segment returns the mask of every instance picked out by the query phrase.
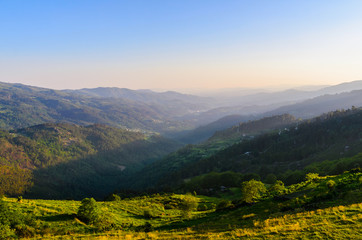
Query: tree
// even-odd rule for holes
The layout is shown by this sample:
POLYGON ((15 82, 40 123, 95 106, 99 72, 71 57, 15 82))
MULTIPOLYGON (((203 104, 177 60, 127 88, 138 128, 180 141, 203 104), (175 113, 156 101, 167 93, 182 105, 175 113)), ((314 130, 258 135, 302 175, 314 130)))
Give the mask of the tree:
POLYGON ((100 218, 99 212, 97 206, 96 200, 93 198, 84 198, 82 201, 77 213, 77 217, 84 222, 88 224, 93 224, 98 222, 100 218))
POLYGON ((317 173, 307 173, 305 179, 308 181, 312 181, 310 182, 315 181, 319 179, 319 174, 317 173))
POLYGON ((182 202, 180 205, 180 207, 182 211, 182 217, 188 218, 192 217, 191 216, 192 211, 196 210, 198 205, 198 203, 197 198, 193 196, 190 194, 186 194, 182 200, 182 202))
POLYGON ((329 182, 328 180, 326 184, 329 189, 330 190, 334 190, 335 186, 336 186, 336 182, 332 180, 329 180, 329 182))
POLYGON ((267 192, 265 185, 260 181, 259 181, 252 179, 252 180, 245 182, 243 182, 242 187, 242 200, 248 203, 250 203, 254 202, 262 197, 263 194, 267 192))
POLYGON ((283 182, 279 180, 277 180, 269 189, 270 194, 275 196, 280 195, 284 193, 286 189, 283 182))
POLYGON ((267 175, 265 179, 265 183, 272 184, 276 183, 277 179, 276 175, 271 173, 267 175))

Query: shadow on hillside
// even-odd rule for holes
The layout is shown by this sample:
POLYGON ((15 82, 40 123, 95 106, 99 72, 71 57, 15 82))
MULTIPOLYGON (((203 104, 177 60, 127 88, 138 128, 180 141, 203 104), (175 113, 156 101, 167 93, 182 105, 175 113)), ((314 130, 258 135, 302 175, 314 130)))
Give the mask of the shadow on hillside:
POLYGON ((65 221, 72 220, 77 216, 74 214, 58 214, 60 215, 46 216, 39 217, 39 219, 44 220, 42 221, 52 222, 65 221))
POLYGON ((44 168, 35 169, 33 172, 34 185, 24 195, 25 198, 58 199, 69 199, 80 200, 86 197, 93 197, 99 200, 103 200, 109 194, 127 186, 126 179, 136 171, 156 160, 177 149, 180 145, 167 143, 165 139, 157 139, 149 141, 141 140, 122 145, 119 149, 114 149, 107 151, 100 152, 94 155, 90 155, 77 159, 44 168))

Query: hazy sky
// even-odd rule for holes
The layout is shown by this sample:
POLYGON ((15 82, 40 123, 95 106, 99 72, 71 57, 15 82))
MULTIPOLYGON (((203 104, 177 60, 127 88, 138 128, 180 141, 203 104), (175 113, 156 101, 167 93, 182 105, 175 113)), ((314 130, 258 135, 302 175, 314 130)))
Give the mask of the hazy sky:
POLYGON ((262 87, 267 86, 290 85, 331 84, 362 79, 362 1, 334 0, 237 0, 170 0, 166 1, 148 0, 113 1, 101 0, 30 0, 0 0, 0 82, 18 82, 31 85, 60 89, 68 89, 104 86, 138 89, 143 88, 161 88, 165 89, 190 88, 262 87))

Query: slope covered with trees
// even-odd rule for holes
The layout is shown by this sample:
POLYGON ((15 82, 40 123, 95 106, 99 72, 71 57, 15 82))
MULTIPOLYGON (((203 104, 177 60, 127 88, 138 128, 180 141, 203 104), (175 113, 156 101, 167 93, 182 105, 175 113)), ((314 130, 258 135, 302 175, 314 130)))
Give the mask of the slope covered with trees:
POLYGON ((88 195, 102 197, 118 188, 124 177, 139 169, 164 155, 178 148, 179 144, 159 136, 147 136, 138 132, 133 132, 104 125, 81 126, 69 124, 44 124, 8 132, 2 130, 0 141, 0 166, 4 180, 0 182, 0 187, 3 193, 12 194, 25 194, 25 196, 49 198, 78 198, 88 195), (17 190, 8 186, 11 182, 14 187, 14 183, 18 184, 17 190))
POLYGON ((186 179, 212 172, 234 171, 243 174, 257 174, 263 181, 269 176, 281 179, 290 185, 303 179, 306 169, 314 169, 321 174, 331 174, 340 173, 351 168, 355 165, 362 164, 360 155, 362 147, 362 109, 353 108, 352 110, 331 112, 314 119, 295 123, 291 126, 253 137, 247 136, 241 141, 227 144, 220 147, 217 142, 209 145, 188 146, 145 168, 141 173, 147 170, 148 186, 162 186, 167 188, 183 184, 186 179), (326 168, 322 163, 329 160, 330 167, 326 168))
MULTIPOLYGON (((133 187, 139 188, 153 186, 157 185, 159 180, 165 177, 176 177, 173 179, 168 179, 172 184, 176 180, 180 180, 179 176, 171 175, 184 168, 187 172, 188 167, 195 163, 211 157, 224 149, 228 149, 233 144, 246 141, 266 132, 284 129, 294 123, 296 124, 297 120, 292 115, 280 115, 247 122, 241 123, 233 128, 218 132, 211 138, 209 140, 197 145, 188 145, 160 160, 146 167, 131 180, 133 187)), ((214 171, 213 164, 208 167, 214 171)), ((190 170, 197 172, 198 168, 190 170)))
POLYGON ((245 122, 240 122, 239 124, 227 129, 220 131, 215 132, 214 135, 207 141, 235 141, 241 139, 246 136, 251 136, 254 134, 260 134, 265 133, 271 130, 278 129, 282 129, 296 123, 302 120, 298 120, 293 116, 289 114, 284 114, 282 115, 278 115, 264 118, 257 120, 245 122))

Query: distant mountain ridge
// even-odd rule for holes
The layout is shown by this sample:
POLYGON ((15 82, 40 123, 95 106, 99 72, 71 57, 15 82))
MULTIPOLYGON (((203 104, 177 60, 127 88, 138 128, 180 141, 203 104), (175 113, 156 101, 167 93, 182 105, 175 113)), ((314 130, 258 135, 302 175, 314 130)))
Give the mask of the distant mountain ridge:
POLYGON ((184 133, 184 140, 192 143, 204 140, 212 135, 213 131, 225 129, 234 125, 235 121, 230 121, 229 115, 240 115, 240 119, 244 121, 275 115, 287 113, 304 118, 312 117, 327 111, 332 111, 338 108, 349 108, 353 105, 357 107, 361 106, 361 99, 358 95, 362 89, 362 81, 355 81, 325 88, 315 91, 303 91, 291 89, 285 91, 269 93, 259 93, 229 98, 229 105, 222 99, 205 98, 171 91, 160 93, 149 90, 133 90, 121 88, 103 88, 72 90, 56 90, 34 87, 18 84, 0 83, 0 128, 7 129, 16 129, 48 122, 65 122, 84 125, 98 123, 140 131, 161 133, 174 137, 179 137, 181 131, 189 131, 184 133), (196 127, 200 127, 193 132, 189 132, 196 127))
POLYGON ((277 91, 269 92, 262 91, 251 94, 243 94, 239 96, 237 94, 236 96, 232 94, 223 96, 224 105, 234 106, 257 105, 267 105, 281 103, 285 104, 289 104, 313 98, 327 94, 335 94, 353 91, 354 90, 362 90, 362 80, 355 80, 357 81, 348 82, 326 87, 316 90, 301 90, 298 88, 295 89, 293 88, 281 91, 277 91))
POLYGON ((362 107, 362 90, 353 90, 355 91, 324 95, 309 99, 302 102, 290 105, 283 106, 269 112, 264 113, 263 115, 275 115, 284 113, 288 113, 301 118, 309 118, 317 116, 323 113, 333 111, 339 109, 348 109, 352 107, 362 107))
POLYGON ((147 89, 136 90, 132 90, 127 88, 107 87, 100 87, 96 88, 87 88, 76 90, 61 90, 70 93, 75 93, 92 96, 106 98, 125 98, 135 100, 143 101, 147 101, 152 98, 156 99, 171 100, 181 100, 186 101, 184 100, 188 99, 195 102, 200 101, 205 101, 209 98, 186 94, 184 94, 173 91, 157 92, 147 89))
MULTIPOLYGON (((49 122, 65 122, 86 125, 97 123, 106 124, 131 129, 143 131, 159 132, 176 131, 182 129, 187 129, 193 127, 186 121, 181 122, 176 119, 178 116, 204 109, 205 105, 182 100, 183 94, 169 93, 164 94, 152 93, 153 98, 148 100, 139 101, 123 98, 111 98, 93 97, 65 91, 61 91, 28 86, 20 84, 14 84, 0 83, 0 110, 2 114, 0 116, 0 128, 7 129, 21 128, 38 124, 49 122)), ((191 96, 185 95, 185 99, 194 98, 191 96)), ((144 95, 137 92, 136 96, 142 96, 144 95)))
POLYGON ((215 131, 224 130, 231 127, 239 122, 254 120, 277 115, 288 114, 292 115, 296 117, 305 119, 315 117, 321 114, 339 109, 348 109, 352 107, 362 107, 362 90, 354 90, 349 92, 348 90, 361 86, 362 89, 362 81, 358 81, 356 82, 343 84, 341 87, 331 87, 326 90, 320 90, 319 94, 325 93, 326 94, 293 103, 280 103, 268 105, 260 105, 225 107, 216 108, 198 114, 198 119, 204 121, 205 121, 217 118, 217 119, 207 124, 202 125, 186 133, 182 136, 178 137, 178 139, 184 142, 195 143, 205 140, 213 135, 215 131), (342 91, 341 93, 333 93, 342 91))

